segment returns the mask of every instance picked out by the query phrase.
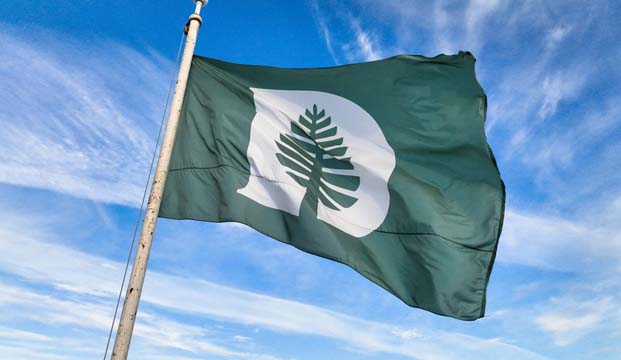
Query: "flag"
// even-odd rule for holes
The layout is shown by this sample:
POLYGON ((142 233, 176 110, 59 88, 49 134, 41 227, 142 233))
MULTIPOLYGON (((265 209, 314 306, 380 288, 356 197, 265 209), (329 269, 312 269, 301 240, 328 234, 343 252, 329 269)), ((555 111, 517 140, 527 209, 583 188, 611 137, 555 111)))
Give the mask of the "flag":
POLYGON ((463 320, 473 320, 484 316, 486 290, 501 230, 504 210, 504 187, 484 133, 486 97, 474 74, 475 58, 469 52, 432 57, 402 55, 383 60, 329 68, 291 69, 236 64, 194 56, 159 215, 164 218, 244 223, 266 235, 304 251, 345 264, 411 306, 463 320))

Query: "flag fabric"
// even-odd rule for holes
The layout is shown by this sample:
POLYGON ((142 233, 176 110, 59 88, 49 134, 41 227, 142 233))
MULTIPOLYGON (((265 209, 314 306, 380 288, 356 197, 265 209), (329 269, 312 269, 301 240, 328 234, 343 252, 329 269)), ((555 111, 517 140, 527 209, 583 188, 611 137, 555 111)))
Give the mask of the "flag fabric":
POLYGON ((475 77, 475 58, 468 52, 430 57, 403 55, 383 60, 329 68, 289 69, 235 64, 197 56, 193 60, 160 212, 162 218, 244 223, 266 235, 315 255, 342 262, 412 306, 463 320, 473 320, 484 316, 486 290, 497 248, 504 212, 504 186, 485 136, 486 95, 475 77))

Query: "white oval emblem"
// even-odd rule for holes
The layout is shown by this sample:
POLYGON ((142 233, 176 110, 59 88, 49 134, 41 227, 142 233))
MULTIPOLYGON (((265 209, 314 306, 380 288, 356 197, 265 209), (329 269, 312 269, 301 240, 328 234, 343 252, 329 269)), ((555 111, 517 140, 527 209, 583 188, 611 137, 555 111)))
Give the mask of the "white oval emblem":
POLYGON ((237 192, 260 204, 298 216, 303 201, 309 201, 316 210, 317 218, 356 238, 367 235, 379 227, 384 220, 390 204, 388 181, 395 167, 395 155, 376 122, 365 110, 351 101, 333 94, 314 91, 280 90, 251 88, 254 95, 256 114, 252 121, 249 146, 247 152, 251 174, 248 184, 237 192))

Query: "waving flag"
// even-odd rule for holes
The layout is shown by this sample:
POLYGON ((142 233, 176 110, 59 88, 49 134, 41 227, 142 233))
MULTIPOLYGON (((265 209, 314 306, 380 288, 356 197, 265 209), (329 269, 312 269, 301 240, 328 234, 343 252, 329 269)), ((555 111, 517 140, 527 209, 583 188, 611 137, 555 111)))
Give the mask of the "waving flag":
POLYGON ((451 56, 442 55, 432 58, 405 55, 379 61, 329 68, 307 69, 284 69, 236 64, 194 56, 159 217, 219 222, 233 221, 246 224, 271 237, 308 252, 346 264, 412 306, 464 320, 472 320, 484 316, 486 290, 502 225, 504 206, 504 187, 484 134, 486 97, 475 76, 473 56, 466 52, 451 56))

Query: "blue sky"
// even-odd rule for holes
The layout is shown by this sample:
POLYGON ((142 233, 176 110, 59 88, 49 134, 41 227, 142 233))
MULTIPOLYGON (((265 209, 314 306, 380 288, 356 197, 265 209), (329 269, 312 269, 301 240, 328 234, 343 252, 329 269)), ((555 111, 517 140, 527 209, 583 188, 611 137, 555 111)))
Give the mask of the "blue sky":
MULTIPOLYGON (((401 53, 432 55, 468 50, 477 56, 477 74, 488 95, 489 109, 486 131, 508 189, 506 221, 490 283, 486 319, 464 323, 411 308, 346 267, 296 250, 239 225, 160 220, 130 356, 134 359, 281 359, 621 359, 621 83, 620 6, 613 1, 373 1, 369 0, 243 1, 214 0, 205 7, 196 54, 237 62, 290 67, 321 67, 377 59, 401 53)), ((0 351, 3 359, 86 359, 102 357, 111 316, 162 110, 182 27, 193 8, 192 1, 45 1, 32 3, 6 0, 0 2, 0 317, 0 351)))

